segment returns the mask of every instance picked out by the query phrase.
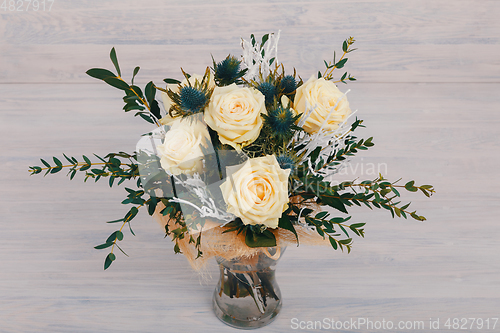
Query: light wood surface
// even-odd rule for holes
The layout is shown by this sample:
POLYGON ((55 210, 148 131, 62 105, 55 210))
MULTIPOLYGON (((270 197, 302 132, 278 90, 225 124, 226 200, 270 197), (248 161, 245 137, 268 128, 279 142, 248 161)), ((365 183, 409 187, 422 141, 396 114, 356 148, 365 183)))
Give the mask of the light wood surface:
MULTIPOLYGON (((26 168, 52 156, 105 154, 111 151, 133 151, 140 135, 150 129, 147 123, 122 111, 122 93, 83 74, 90 67, 113 68, 107 54, 115 45, 123 72, 130 74, 134 66, 140 65, 139 83, 179 76, 179 67, 198 73, 214 58, 220 59, 230 52, 239 56, 239 38, 282 29, 278 57, 290 69, 294 66, 305 79, 315 72, 348 35, 356 37, 358 50, 352 54, 346 69, 360 80, 340 89, 350 88, 349 101, 368 127, 359 131, 359 137, 373 136, 376 146, 352 160, 366 168, 343 177, 366 177, 368 163, 387 165, 386 177, 434 184, 438 193, 431 199, 405 192, 405 197, 429 221, 393 220, 388 212, 352 208, 353 221, 367 222, 366 239, 356 239, 351 254, 315 247, 288 248, 278 267, 277 277, 283 294, 284 308, 276 321, 261 332, 292 332, 292 317, 302 321, 330 319, 343 320, 366 318, 375 321, 425 321, 425 329, 397 330, 393 332, 429 332, 429 319, 440 319, 441 331, 447 318, 500 318, 500 201, 498 169, 500 112, 499 1, 255 1, 183 2, 83 1, 65 2, 56 0, 50 12, 0 12, 0 332, 229 332, 234 330, 219 323, 211 311, 211 297, 218 273, 212 265, 203 277, 193 272, 183 256, 173 254, 172 245, 155 222, 143 211, 133 222, 135 237, 126 232, 123 247, 131 257, 120 255, 108 271, 101 271, 106 252, 94 250, 115 228, 103 222, 123 217, 128 208, 120 203, 126 196, 124 189, 110 189, 106 182, 83 182, 81 176, 70 182, 63 174, 30 177, 26 168)), ((464 328, 463 332, 500 332, 500 322, 494 330, 464 328)), ((344 332, 368 332, 374 330, 348 329, 344 332)))

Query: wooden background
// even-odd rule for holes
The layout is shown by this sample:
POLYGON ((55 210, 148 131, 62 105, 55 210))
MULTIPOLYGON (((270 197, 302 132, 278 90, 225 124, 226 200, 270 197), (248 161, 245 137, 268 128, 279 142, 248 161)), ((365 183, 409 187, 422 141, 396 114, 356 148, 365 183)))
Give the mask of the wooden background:
MULTIPOLYGON (((368 127, 359 131, 360 137, 374 136, 375 147, 353 159, 353 163, 387 164, 386 177, 434 184, 438 193, 431 199, 409 193, 406 197, 428 222, 393 220, 387 212, 353 208, 353 220, 367 223, 365 239, 356 239, 352 254, 314 247, 288 248, 277 270, 285 304, 279 318, 262 332, 292 332, 291 320, 345 320, 365 318, 375 321, 425 321, 425 329, 403 331, 428 332, 428 319, 439 320, 442 333, 447 318, 500 318, 500 199, 498 178, 500 109, 500 2, 495 0, 369 1, 183 1, 55 1, 50 11, 23 11, 0 10, 0 332, 231 332, 212 315, 211 298, 217 274, 213 266, 204 279, 192 271, 183 257, 173 254, 171 241, 165 240, 157 224, 143 211, 133 222, 137 237, 126 234, 123 246, 131 258, 118 254, 118 259, 106 273, 101 270, 106 252, 94 250, 115 228, 103 222, 122 217, 128 208, 119 203, 127 194, 122 188, 109 189, 106 183, 83 183, 81 176, 70 182, 63 174, 29 177, 27 168, 53 156, 132 151, 140 135, 149 129, 148 124, 123 112, 120 92, 84 74, 91 67, 113 68, 107 54, 114 45, 125 77, 130 77, 134 66, 141 66, 138 83, 180 76, 179 66, 190 72, 201 72, 213 58, 220 59, 230 53, 240 55, 239 39, 280 30, 279 59, 291 70, 294 66, 305 80, 318 70, 347 37, 354 36, 359 50, 351 54, 346 69, 359 80, 350 84, 349 101, 368 127)), ((467 328, 464 332, 500 332, 500 322, 494 330, 467 328)), ((345 332, 362 332, 371 330, 356 328, 345 332)))

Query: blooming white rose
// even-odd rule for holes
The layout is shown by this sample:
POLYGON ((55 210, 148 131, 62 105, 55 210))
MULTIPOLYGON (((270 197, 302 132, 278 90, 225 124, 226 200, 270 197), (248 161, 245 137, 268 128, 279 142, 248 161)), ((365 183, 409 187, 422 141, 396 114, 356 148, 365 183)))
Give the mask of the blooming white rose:
POLYGON ((338 128, 339 124, 346 120, 351 112, 348 101, 341 91, 336 86, 333 82, 325 80, 324 78, 317 79, 312 75, 310 79, 297 89, 294 101, 294 110, 299 114, 303 114, 310 110, 310 108, 314 108, 311 114, 305 121, 304 125, 302 126, 307 133, 312 134, 317 133, 327 118, 327 120, 323 128, 326 131, 332 131, 338 128), (331 114, 332 108, 337 105, 331 114))
POLYGON ((288 208, 289 197, 288 196, 288 178, 290 173, 290 169, 281 169, 274 155, 267 155, 267 156, 250 159, 245 162, 242 166, 228 167, 228 173, 233 168, 240 168, 225 180, 226 181, 220 186, 223 197, 227 205, 227 211, 240 218, 245 225, 263 224, 270 228, 277 228, 282 213, 288 208))
POLYGON ((203 122, 191 119, 187 119, 177 118, 171 122, 171 128, 165 135, 163 144, 156 146, 160 157, 160 165, 166 170, 175 175, 181 174, 191 174, 202 169, 201 160, 204 155, 202 151, 202 146, 209 137, 209 134, 205 124, 203 122))
POLYGON ((265 97, 261 92, 253 88, 244 88, 238 87, 235 83, 230 85, 222 87, 216 87, 214 90, 208 106, 204 114, 204 119, 208 126, 217 132, 220 140, 223 144, 227 144, 238 150, 248 145, 257 139, 263 124, 261 113, 267 114, 265 106, 265 97))
MULTIPOLYGON (((166 92, 161 92, 162 101, 164 106, 164 108, 168 115, 159 120, 162 125, 167 125, 171 123, 175 119, 171 117, 168 113, 170 108, 172 104, 172 101, 166 92)), ((204 75, 194 74, 189 78, 189 82, 193 87, 196 81, 200 83, 202 82, 204 75)), ((179 93, 179 84, 167 84, 167 89, 169 89, 175 93, 179 93)), ((215 83, 213 78, 210 74, 208 88, 215 88, 215 83)), ((182 86, 188 85, 188 79, 184 79, 180 84, 182 86)))

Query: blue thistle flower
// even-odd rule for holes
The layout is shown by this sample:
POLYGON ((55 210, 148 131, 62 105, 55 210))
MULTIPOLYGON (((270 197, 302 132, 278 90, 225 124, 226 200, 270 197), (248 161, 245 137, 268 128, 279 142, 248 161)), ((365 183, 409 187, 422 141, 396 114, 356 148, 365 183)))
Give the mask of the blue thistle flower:
POLYGON ((179 117, 177 116, 186 117, 198 113, 203 112, 205 108, 208 104, 214 88, 209 88, 210 74, 210 70, 208 66, 202 79, 190 80, 190 75, 188 74, 181 68, 181 70, 187 80, 187 84, 182 85, 180 82, 178 88, 178 92, 175 92, 170 89, 164 90, 172 102, 172 103, 168 112, 172 117, 179 117))
POLYGON ((277 136, 286 137, 291 134, 291 128, 295 121, 296 120, 294 115, 290 108, 283 108, 282 106, 271 109, 268 113, 266 120, 273 132, 272 135, 277 136))
POLYGON ((283 77, 280 82, 280 87, 282 91, 283 94, 287 95, 293 93, 297 88, 297 83, 295 79, 292 75, 287 75, 283 77))
POLYGON ((295 170, 295 162, 291 157, 286 154, 281 154, 277 156, 276 159, 278 163, 282 169, 291 169, 291 173, 293 173, 295 170))
POLYGON ((179 103, 183 111, 194 114, 203 111, 204 108, 208 101, 207 98, 206 93, 191 86, 183 86, 179 91, 180 103, 179 103))
POLYGON ((240 70, 241 61, 233 56, 229 55, 222 61, 216 64, 213 59, 213 66, 212 70, 214 71, 214 79, 218 86, 226 86, 235 83, 239 84, 241 82, 240 78, 246 73, 247 69, 240 70))
POLYGON ((266 105, 269 105, 273 103, 278 91, 276 87, 273 83, 267 81, 260 84, 256 87, 264 96, 266 105))

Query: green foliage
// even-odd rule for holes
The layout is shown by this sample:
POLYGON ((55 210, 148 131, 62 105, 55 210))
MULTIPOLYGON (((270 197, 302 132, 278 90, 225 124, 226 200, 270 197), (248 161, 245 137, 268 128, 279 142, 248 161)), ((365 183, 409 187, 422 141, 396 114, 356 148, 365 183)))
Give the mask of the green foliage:
MULTIPOLYGON (((271 247, 276 246, 276 239, 273 233, 269 230, 263 225, 244 225, 240 218, 236 218, 235 220, 231 222, 226 224, 227 229, 222 233, 233 232, 237 232, 237 234, 244 233, 245 235, 245 244, 251 248, 260 247, 271 247)), ((287 225, 286 221, 284 221, 282 225, 287 225)), ((293 229, 292 225, 289 230, 293 229)))
POLYGON ((239 84, 243 84, 242 77, 244 76, 248 69, 241 69, 241 61, 232 55, 228 55, 222 62, 216 63, 212 56, 213 65, 212 70, 214 74, 214 80, 218 87, 227 86, 233 83, 239 84))
POLYGON ((297 247, 299 244, 299 238, 295 229, 289 218, 288 213, 290 210, 286 211, 279 220, 278 228, 279 227, 286 230, 287 230, 291 232, 295 235, 297 242, 297 247))
POLYGON ((123 152, 119 153, 110 153, 103 158, 94 154, 101 162, 92 162, 87 156, 83 155, 80 161, 73 157, 69 157, 64 154, 63 155, 69 164, 63 165, 61 161, 53 156, 54 166, 42 159, 40 160, 45 167, 35 166, 30 166, 29 170, 32 174, 38 174, 45 171, 45 175, 58 173, 64 168, 70 168, 67 174, 72 180, 77 172, 85 172, 84 182, 90 178, 94 179, 96 182, 102 178, 109 177, 109 186, 112 187, 115 180, 118 180, 118 186, 126 180, 130 180, 139 177, 139 172, 135 154, 130 154, 123 152), (123 162, 118 158, 127 159, 128 163, 123 162), (91 168, 96 166, 99 168, 91 168))
POLYGON ((310 167, 316 171, 326 167, 334 167, 338 165, 348 157, 353 156, 359 151, 366 150, 374 145, 371 137, 367 139, 358 139, 351 133, 359 127, 363 127, 362 120, 356 119, 352 125, 349 132, 343 139, 343 146, 333 150, 326 160, 318 159, 322 147, 317 148, 309 154, 309 162, 302 166, 291 176, 298 185, 293 188, 290 194, 291 198, 295 197, 289 215, 290 221, 297 224, 302 218, 306 224, 315 228, 319 235, 328 238, 333 248, 350 251, 352 243, 352 234, 363 237, 364 233, 363 229, 364 223, 356 223, 350 224, 346 223, 351 217, 332 217, 325 211, 312 216, 313 210, 306 208, 308 204, 315 205, 328 206, 344 214, 348 214, 349 207, 356 206, 365 206, 371 209, 378 208, 390 211, 392 217, 401 217, 405 219, 409 216, 419 221, 424 221, 425 217, 419 215, 414 211, 407 210, 411 203, 404 204, 399 201, 400 194, 399 189, 405 189, 411 192, 421 191, 425 195, 429 197, 434 193, 434 188, 430 185, 416 186, 414 181, 410 181, 403 185, 398 185, 399 181, 390 182, 380 175, 377 179, 358 182, 352 181, 343 182, 337 185, 332 185, 319 174, 312 174, 307 171, 310 167))
POLYGON ((111 50, 110 55, 110 59, 111 59, 114 66, 118 74, 118 76, 121 76, 121 72, 119 66, 116 54, 116 53, 114 46, 111 50))
MULTIPOLYGON (((373 180, 367 180, 357 183, 353 181, 341 183, 332 187, 328 182, 323 181, 322 177, 307 175, 301 178, 303 185, 298 187, 292 195, 301 198, 300 204, 304 205, 309 201, 316 204, 328 206, 348 215, 347 207, 356 206, 365 206, 371 209, 376 208, 382 208, 390 211, 393 217, 402 217, 407 219, 408 215, 419 221, 425 221, 425 217, 419 215, 414 211, 408 211, 409 203, 403 204, 397 200, 401 195, 396 188, 403 188, 411 192, 421 191, 429 197, 434 193, 434 188, 430 185, 415 186, 413 180, 403 185, 397 185, 398 181, 391 183, 381 176, 373 180)), ((352 240, 350 232, 358 236, 364 237, 363 227, 365 223, 345 224, 352 218, 349 216, 345 218, 337 217, 330 218, 328 212, 324 211, 312 216, 313 210, 302 210, 296 205, 292 205, 291 209, 294 214, 290 216, 291 221, 297 222, 302 216, 308 225, 313 226, 321 236, 328 237, 333 248, 341 250, 345 247, 349 252, 352 240), (346 238, 339 240, 337 236, 345 236, 346 238)))
POLYGON ((258 225, 247 225, 246 228, 245 240, 245 244, 249 247, 253 248, 258 247, 272 247, 276 246, 276 239, 273 233, 268 229, 264 229, 258 225))
MULTIPOLYGON (((294 234, 299 244, 296 226, 306 224, 331 244, 334 249, 350 252, 354 236, 363 237, 365 223, 351 222, 348 210, 355 205, 388 210, 392 216, 406 219, 410 217, 419 221, 425 221, 424 217, 409 209, 410 203, 402 203, 400 191, 421 192, 429 198, 434 192, 433 185, 416 186, 413 179, 400 186, 398 181, 390 182, 381 175, 373 180, 346 181, 334 186, 322 176, 325 170, 335 170, 348 158, 373 146, 372 137, 360 140, 352 134, 358 127, 364 127, 362 120, 356 119, 348 132, 330 141, 331 147, 319 147, 299 153, 307 144, 297 147, 289 142, 304 129, 295 125, 301 115, 295 115, 288 101, 293 100, 296 90, 303 83, 294 70, 293 75, 285 75, 284 65, 276 64, 267 77, 260 76, 256 81, 247 82, 243 77, 248 69, 241 69, 241 61, 230 55, 217 64, 212 56, 214 80, 217 85, 244 84, 258 89, 265 97, 267 113, 262 115, 263 125, 259 137, 251 144, 243 148, 243 152, 250 158, 274 154, 282 169, 290 169, 289 206, 279 220, 278 227, 294 234), (334 216, 326 211, 314 212, 318 205, 331 207, 344 216, 334 216)), ((196 211, 181 210, 180 204, 169 200, 177 195, 172 176, 158 171, 159 157, 146 158, 151 164, 141 164, 141 172, 145 185, 141 183, 137 153, 110 153, 104 157, 94 154, 98 161, 94 162, 84 154, 80 160, 63 154, 64 159, 55 157, 48 161, 41 158, 41 166, 29 166, 30 174, 54 174, 66 169, 71 180, 79 172, 84 174, 84 182, 92 178, 95 182, 107 177, 109 186, 119 185, 128 180, 136 180, 135 188, 125 187, 127 195, 122 204, 131 206, 122 218, 106 222, 120 225, 96 249, 111 249, 104 262, 105 270, 116 260, 115 247, 128 256, 118 244, 125 238, 123 230, 127 225, 131 234, 135 235, 130 223, 137 215, 141 207, 146 207, 149 215, 158 213, 169 218, 171 222, 165 226, 165 236, 170 236, 175 244, 174 253, 181 253, 179 241, 187 239, 197 250, 197 256, 201 257, 201 231, 194 238, 189 232, 199 221, 196 211)), ((161 113, 156 97, 157 90, 167 93, 173 104, 168 111, 171 117, 185 117, 204 111, 214 90, 210 86, 210 68, 206 69, 202 80, 189 81, 190 75, 180 68, 188 83, 184 85, 177 79, 165 78, 165 84, 178 84, 178 91, 158 87, 150 80, 143 89, 133 83, 141 67, 134 67, 130 84, 123 79, 115 48, 111 48, 110 58, 116 72, 100 68, 92 68, 87 71, 88 75, 124 92, 124 112, 134 111, 134 116, 138 116, 150 123, 160 126, 161 113)), ((243 236, 248 247, 274 247, 277 243, 274 233, 263 225, 244 225, 240 218, 226 224, 226 232, 235 232, 243 236)), ((355 41, 351 36, 342 43, 342 56, 337 61, 335 51, 332 63, 325 61, 325 71, 317 76, 332 81, 334 69, 343 69, 348 61, 347 54, 355 50, 351 47, 355 41)), ((221 167, 224 163, 223 147, 216 132, 208 128, 215 151, 214 157, 219 168, 211 172, 222 179, 226 172, 221 167)), ((257 50, 265 55, 265 45, 269 38, 267 33, 262 38, 257 50)), ((347 83, 356 79, 345 71, 337 82, 347 83)), ((251 43, 255 48, 257 44, 255 36, 251 34, 251 43)), ((193 194, 192 202, 199 205, 199 198, 193 194)), ((271 66, 274 58, 269 60, 271 66)))
POLYGON ((187 85, 178 85, 179 91, 175 92, 170 89, 165 90, 172 101, 172 105, 168 111, 172 117, 187 117, 204 111, 210 100, 213 90, 210 86, 210 72, 208 67, 201 81, 196 80, 192 83, 189 79, 190 76, 181 69, 187 80, 187 85))
POLYGON ((149 82, 145 89, 146 93, 146 99, 144 96, 140 88, 134 85, 134 80, 139 71, 140 67, 135 67, 133 73, 130 85, 122 79, 121 72, 114 47, 113 47, 110 53, 110 58, 118 74, 117 75, 107 69, 95 68, 89 69, 86 73, 90 76, 103 81, 112 86, 125 92, 123 99, 125 103, 123 110, 127 112, 132 110, 137 111, 133 116, 138 116, 150 123, 157 124, 159 127, 159 119, 161 118, 160 109, 158 103, 154 98, 156 89, 153 83, 149 82), (149 111, 143 111, 147 109, 149 111))
MULTIPOLYGON (((324 61, 324 62, 326 68, 323 74, 320 73, 322 72, 318 72, 318 78, 322 77, 326 80, 333 80, 333 71, 336 69, 340 69, 344 67, 348 60, 349 59, 344 56, 357 49, 351 48, 355 41, 351 36, 343 42, 342 47, 343 54, 340 59, 336 62, 336 55, 334 51, 333 61, 331 62, 324 61)), ((337 82, 347 83, 347 81, 355 81, 356 79, 346 72, 345 72, 337 82)))

